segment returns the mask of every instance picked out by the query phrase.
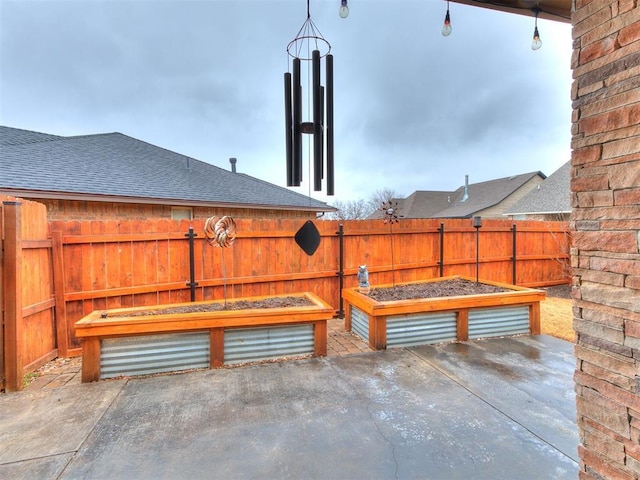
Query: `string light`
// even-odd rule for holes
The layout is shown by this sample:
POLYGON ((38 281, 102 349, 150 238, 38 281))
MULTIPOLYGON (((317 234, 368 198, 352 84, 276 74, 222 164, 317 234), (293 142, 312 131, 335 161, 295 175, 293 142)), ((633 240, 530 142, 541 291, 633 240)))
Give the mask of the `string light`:
POLYGON ((535 15, 535 25, 532 43, 531 44, 531 49, 535 51, 541 48, 542 44, 539 33, 537 25, 537 23, 538 15, 539 11, 537 7, 533 9, 533 11, 535 15))
POLYGON ((450 20, 449 5, 449 0, 447 0, 447 9, 445 18, 443 26, 441 32, 443 36, 449 36, 452 32, 452 28, 450 20))
POLYGON ((342 18, 347 18, 349 14, 348 0, 341 0, 341 5, 339 9, 339 16, 342 18))

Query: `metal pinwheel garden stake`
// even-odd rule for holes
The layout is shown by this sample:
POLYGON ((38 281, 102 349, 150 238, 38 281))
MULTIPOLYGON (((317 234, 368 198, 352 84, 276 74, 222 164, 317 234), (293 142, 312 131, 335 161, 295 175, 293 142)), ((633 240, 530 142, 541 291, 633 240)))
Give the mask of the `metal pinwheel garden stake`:
POLYGON ((226 309, 227 296, 226 273, 224 255, 224 249, 232 246, 236 237, 236 224, 232 217, 228 216, 219 217, 215 216, 209 218, 205 221, 204 228, 204 233, 208 243, 213 246, 222 248, 222 265, 223 287, 224 305, 226 309))
POLYGON ((383 202, 380 210, 383 212, 383 220, 385 224, 389 224, 390 230, 391 252, 392 280, 392 284, 395 288, 395 274, 394 259, 393 250, 394 252, 393 243, 393 227, 392 229, 394 223, 399 223, 399 218, 403 218, 399 213, 398 202, 387 201, 383 202))

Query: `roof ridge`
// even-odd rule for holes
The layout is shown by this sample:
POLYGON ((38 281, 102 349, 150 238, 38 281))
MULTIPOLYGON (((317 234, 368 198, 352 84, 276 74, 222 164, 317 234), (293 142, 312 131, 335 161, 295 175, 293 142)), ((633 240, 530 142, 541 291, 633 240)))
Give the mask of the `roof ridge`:
MULTIPOLYGON (((476 185, 481 185, 489 183, 497 182, 501 182, 512 179, 526 177, 532 177, 536 175, 540 175, 544 179, 548 177, 542 172, 538 170, 539 171, 533 171, 519 174, 504 176, 505 177, 496 178, 479 182, 469 183, 469 187, 476 185)), ((463 185, 457 189, 464 188, 464 185, 463 185)))

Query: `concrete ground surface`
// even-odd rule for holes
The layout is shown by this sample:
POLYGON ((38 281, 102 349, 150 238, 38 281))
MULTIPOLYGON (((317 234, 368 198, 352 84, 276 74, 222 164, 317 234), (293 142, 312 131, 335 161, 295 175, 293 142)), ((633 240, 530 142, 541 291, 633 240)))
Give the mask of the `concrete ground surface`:
POLYGON ((200 479, 271 478, 376 479, 414 478, 437 479, 553 479, 578 478, 577 433, 572 375, 575 367, 571 343, 548 336, 523 336, 362 353, 150 377, 67 385, 57 388, 37 388, 0 395, 0 478, 31 479, 200 479))

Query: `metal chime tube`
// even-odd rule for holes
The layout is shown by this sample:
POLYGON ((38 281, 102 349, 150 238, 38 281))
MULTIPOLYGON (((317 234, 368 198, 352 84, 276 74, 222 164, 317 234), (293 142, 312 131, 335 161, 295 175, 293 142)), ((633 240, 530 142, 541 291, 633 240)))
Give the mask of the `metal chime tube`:
POLYGON ((291 187, 295 185, 293 174, 293 158, 292 147, 293 135, 292 128, 293 124, 292 117, 292 103, 291 74, 287 72, 284 76, 285 106, 285 128, 286 140, 285 138, 286 146, 286 166, 287 186, 291 187))
POLYGON ((324 133, 325 111, 325 87, 321 85, 320 90, 320 111, 321 127, 321 131, 320 156, 320 167, 321 179, 325 179, 325 173, 324 162, 325 154, 324 133))
POLYGON ((312 52, 312 66, 313 120, 313 150, 314 190, 319 192, 322 188, 322 141, 323 137, 322 132, 322 120, 321 115, 322 111, 321 98, 320 73, 320 53, 317 49, 312 52))
POLYGON ((333 56, 329 54, 326 57, 326 134, 327 138, 326 155, 326 163, 327 161, 326 171, 327 195, 334 195, 334 128, 333 124, 334 118, 333 104, 334 98, 333 71, 333 56))
POLYGON ((293 153, 292 166, 293 186, 300 186, 302 179, 302 135, 301 131, 302 115, 302 91, 300 69, 300 58, 293 58, 293 65, 292 89, 293 93, 293 136, 292 147, 293 153))

